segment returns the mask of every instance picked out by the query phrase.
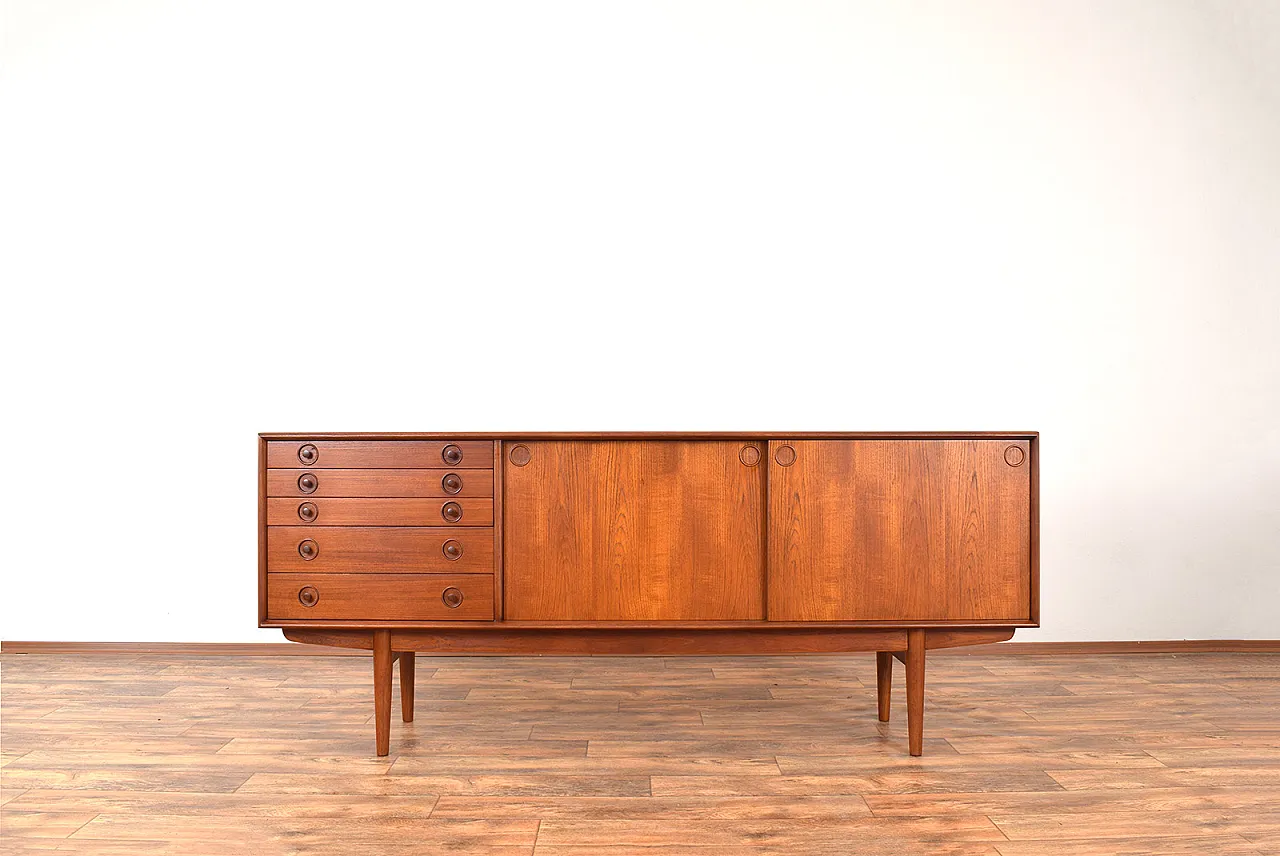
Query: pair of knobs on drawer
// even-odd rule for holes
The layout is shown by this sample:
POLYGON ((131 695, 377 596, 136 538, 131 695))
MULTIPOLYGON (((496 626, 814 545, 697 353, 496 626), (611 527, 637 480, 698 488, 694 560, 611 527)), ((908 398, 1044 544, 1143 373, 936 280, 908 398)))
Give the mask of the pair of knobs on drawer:
MULTIPOLYGON (((319 450, 314 444, 305 444, 298 449, 298 460, 308 466, 315 464, 319 459, 319 450)), ((458 465, 463 459, 462 449, 453 444, 448 444, 442 449, 441 458, 447 465, 458 465)))
MULTIPOLYGON (((455 523, 461 520, 463 516, 462 506, 456 502, 451 501, 444 504, 441 508, 441 516, 446 522, 455 523)), ((299 505, 297 512, 299 519, 305 522, 314 522, 318 517, 318 508, 314 503, 306 502, 299 505)))
MULTIPOLYGON (((445 589, 442 593, 441 599, 445 606, 452 609, 459 608, 465 599, 461 589, 451 586, 445 589)), ((305 607, 310 608, 318 604, 320 598, 318 590, 313 586, 305 586, 299 591, 298 598, 300 603, 305 607)))
MULTIPOLYGON (((459 493, 463 486, 462 478, 457 473, 448 473, 441 480, 442 490, 447 494, 453 495, 459 493)), ((301 475, 298 479, 297 484, 300 492, 304 494, 313 494, 318 488, 319 484, 317 475, 308 472, 301 475)))
MULTIPOLYGON (((319 554, 319 545, 314 539, 306 539, 299 543, 297 550, 302 559, 309 561, 315 559, 319 554)), ((460 559, 463 554, 463 548, 459 541, 449 538, 442 546, 442 552, 446 559, 453 561, 460 559)))

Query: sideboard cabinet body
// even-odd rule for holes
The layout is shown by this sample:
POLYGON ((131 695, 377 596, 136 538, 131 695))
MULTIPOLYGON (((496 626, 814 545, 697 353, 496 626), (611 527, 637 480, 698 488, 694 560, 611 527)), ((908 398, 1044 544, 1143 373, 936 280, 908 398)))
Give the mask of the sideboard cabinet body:
POLYGON ((925 648, 1007 640, 1017 628, 1038 626, 1038 435, 1014 432, 979 434, 500 434, 484 435, 260 434, 259 626, 283 628, 291 640, 373 649, 378 752, 387 753, 391 662, 399 658, 406 718, 412 715, 412 652, 688 654, 878 651, 881 718, 886 717, 893 657, 907 664, 911 750, 919 754, 925 648))

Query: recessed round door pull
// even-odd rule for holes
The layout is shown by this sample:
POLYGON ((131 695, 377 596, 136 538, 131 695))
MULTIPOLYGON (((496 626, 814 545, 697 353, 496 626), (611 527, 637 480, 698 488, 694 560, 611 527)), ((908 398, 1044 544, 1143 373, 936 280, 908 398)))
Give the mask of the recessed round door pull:
POLYGON ((300 603, 305 607, 313 607, 318 603, 319 597, 318 590, 312 586, 305 586, 299 591, 298 598, 300 603))
POLYGON ((459 541, 454 539, 450 539, 443 543, 442 551, 447 560, 454 561, 458 560, 463 555, 463 548, 459 541))
POLYGON ((318 518, 318 507, 313 503, 309 502, 305 502, 298 507, 298 517, 305 522, 312 522, 318 518))
POLYGON ((450 444, 445 446, 442 452, 442 460, 451 466, 459 464, 463 459, 463 454, 461 449, 457 445, 450 444))
POLYGON ((448 502, 443 505, 441 512, 443 519, 448 522, 458 522, 463 517, 463 509, 457 502, 448 502))
POLYGON ((301 542, 298 547, 298 554, 305 560, 310 561, 317 557, 319 552, 317 542, 311 539, 306 539, 301 542))
POLYGON ((742 464, 749 467, 753 467, 758 464, 760 457, 760 452, 758 447, 754 445, 744 445, 740 451, 740 460, 742 464))
POLYGON ((310 465, 314 464, 318 459, 318 451, 317 447, 311 444, 301 446, 298 452, 298 458, 303 464, 310 465))
POLYGON ((313 473, 303 473, 298 480, 298 487, 300 491, 305 494, 310 494, 315 492, 318 487, 318 479, 313 473))
POLYGON ((1024 450, 1020 446, 1014 445, 1010 445, 1005 449, 1004 458, 1007 464, 1012 467, 1018 467, 1024 462, 1025 458, 1024 450))
POLYGON ((513 447, 509 454, 509 459, 514 466, 521 467, 527 466, 531 459, 531 452, 527 446, 521 444, 513 447))
POLYGON ((462 488, 463 484, 461 477, 457 474, 453 473, 449 473, 442 478, 442 488, 446 494, 458 494, 462 488))
POLYGON ((450 586, 443 591, 442 596, 442 600, 445 606, 451 609, 456 609, 463 603, 464 596, 461 590, 455 587, 450 586))
POLYGON ((788 445, 782 445, 775 452, 775 461, 781 466, 788 467, 795 463, 796 459, 796 453, 793 447, 788 445))

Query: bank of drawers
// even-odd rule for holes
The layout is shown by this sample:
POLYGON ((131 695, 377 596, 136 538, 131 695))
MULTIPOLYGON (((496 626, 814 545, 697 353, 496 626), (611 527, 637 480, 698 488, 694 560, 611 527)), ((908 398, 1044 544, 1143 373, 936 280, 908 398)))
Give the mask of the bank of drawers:
POLYGON ((492 620, 494 616, 493 444, 489 441, 317 441, 267 443, 266 504, 267 529, 268 619, 395 621, 492 620))

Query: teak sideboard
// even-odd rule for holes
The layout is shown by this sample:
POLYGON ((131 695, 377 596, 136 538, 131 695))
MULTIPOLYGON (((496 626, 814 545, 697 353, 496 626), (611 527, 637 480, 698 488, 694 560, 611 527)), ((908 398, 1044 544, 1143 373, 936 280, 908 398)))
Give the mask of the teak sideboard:
POLYGON ((281 628, 291 641, 373 650, 376 754, 389 753, 393 662, 399 660, 403 720, 412 721, 414 654, 715 655, 877 652, 879 718, 888 721, 893 659, 905 664, 909 752, 922 752, 925 655, 928 649, 997 642, 1038 623, 1038 434, 1034 432, 814 433, 259 434, 259 627, 281 628))

